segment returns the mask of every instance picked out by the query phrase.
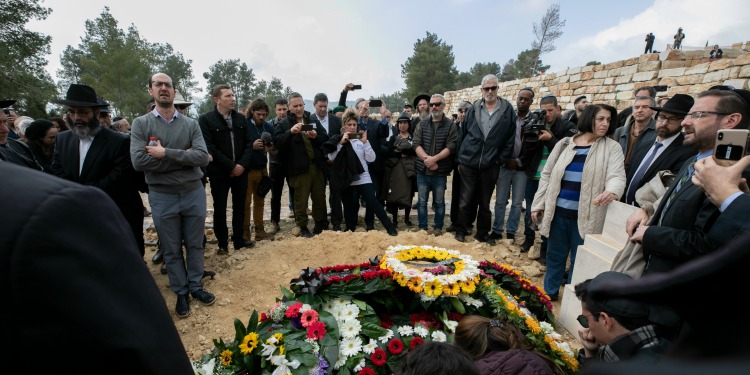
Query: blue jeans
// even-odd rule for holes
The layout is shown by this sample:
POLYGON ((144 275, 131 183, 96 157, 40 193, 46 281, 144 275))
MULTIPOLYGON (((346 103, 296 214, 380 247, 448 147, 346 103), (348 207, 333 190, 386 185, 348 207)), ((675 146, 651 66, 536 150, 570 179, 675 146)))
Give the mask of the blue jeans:
POLYGON ((567 285, 571 282, 577 249, 579 245, 583 244, 583 240, 578 230, 577 223, 577 219, 563 217, 557 214, 555 214, 551 223, 546 258, 546 264, 547 268, 544 278, 544 286, 545 292, 549 295, 557 295, 563 279, 568 256, 570 254, 571 267, 566 282, 567 285))
POLYGON ((148 194, 153 219, 166 265, 169 280, 170 290, 177 294, 183 294, 202 289, 201 281, 204 271, 204 252, 203 243, 206 214, 206 195, 204 187, 200 187, 181 194, 173 194, 161 193, 151 190, 148 194), (185 257, 183 259, 182 248, 183 239, 186 245, 185 257))
POLYGON ((508 198, 512 197, 511 207, 507 223, 506 233, 515 235, 518 230, 522 206, 524 199, 527 178, 523 170, 511 170, 504 167, 501 167, 496 186, 496 196, 494 224, 492 229, 494 233, 502 234, 505 218, 505 209, 508 198))
POLYGON ((444 224, 445 206, 444 196, 447 184, 447 176, 426 175, 417 173, 418 199, 417 209, 418 217, 418 225, 420 229, 428 229, 427 201, 430 192, 432 192, 435 213, 434 220, 434 229, 442 229, 444 224))

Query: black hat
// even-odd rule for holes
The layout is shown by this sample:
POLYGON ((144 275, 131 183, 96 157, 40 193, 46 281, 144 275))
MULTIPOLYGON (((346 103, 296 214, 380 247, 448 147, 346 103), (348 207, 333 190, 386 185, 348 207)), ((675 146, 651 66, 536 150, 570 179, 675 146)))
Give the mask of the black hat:
POLYGON ((403 112, 401 112, 396 122, 397 123, 402 121, 406 121, 411 122, 411 119, 407 113, 403 112))
MULTIPOLYGON (((619 297, 598 298, 592 297, 601 307, 603 311, 613 315, 631 318, 640 318, 648 316, 650 309, 648 304, 641 302, 636 299, 623 298, 619 297)), ((607 271, 601 273, 592 279, 588 285, 588 292, 592 293, 600 287, 603 282, 605 284, 609 281, 633 280, 630 276, 623 273, 612 271, 607 271)))
POLYGON ((97 101, 100 105, 100 113, 111 113, 110 108, 109 110, 109 105, 107 102, 100 98, 97 98, 97 101))
POLYGON ((104 105, 109 106, 107 102, 103 101, 100 103, 95 91, 89 86, 81 84, 71 84, 67 91, 65 99, 56 100, 52 100, 52 103, 76 107, 100 107, 104 105))
POLYGON ((2 99, 4 100, 0 100, 0 108, 6 108, 11 106, 16 103, 16 100, 10 99, 2 99))
POLYGON ((682 115, 686 115, 690 110, 694 103, 694 100, 691 96, 683 94, 676 94, 666 102, 663 107, 649 107, 653 110, 657 111, 677 114, 682 115))
POLYGON ((418 104, 420 100, 425 99, 429 103, 431 96, 430 96, 426 94, 420 94, 414 99, 413 104, 413 108, 418 108, 418 104))

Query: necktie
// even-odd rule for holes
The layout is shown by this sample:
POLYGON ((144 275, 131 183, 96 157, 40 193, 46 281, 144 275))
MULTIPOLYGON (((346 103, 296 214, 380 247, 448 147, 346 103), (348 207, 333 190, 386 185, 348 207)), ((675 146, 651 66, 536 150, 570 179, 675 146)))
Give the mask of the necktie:
POLYGON ((659 142, 655 142, 651 153, 636 172, 631 181, 631 183, 628 189, 625 202, 628 204, 632 204, 635 199, 635 194, 644 175, 651 165, 658 151, 663 145, 663 144, 659 142))
POLYGON ((690 178, 691 178, 694 172, 694 165, 697 160, 697 156, 692 159, 690 163, 686 172, 679 179, 675 188, 670 195, 664 208, 664 209, 668 208, 679 191, 684 183, 690 178))

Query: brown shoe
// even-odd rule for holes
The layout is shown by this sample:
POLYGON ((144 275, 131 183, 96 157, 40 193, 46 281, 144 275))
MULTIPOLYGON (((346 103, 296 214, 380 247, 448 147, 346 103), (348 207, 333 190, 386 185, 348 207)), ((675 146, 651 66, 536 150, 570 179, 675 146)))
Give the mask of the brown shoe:
POLYGON ((263 230, 259 231, 256 230, 255 233, 255 241, 262 240, 269 238, 269 234, 263 230))

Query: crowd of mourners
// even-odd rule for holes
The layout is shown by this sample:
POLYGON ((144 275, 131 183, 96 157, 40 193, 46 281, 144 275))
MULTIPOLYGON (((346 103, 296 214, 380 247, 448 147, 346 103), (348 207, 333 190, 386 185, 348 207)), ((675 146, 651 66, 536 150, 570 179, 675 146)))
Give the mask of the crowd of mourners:
MULTIPOLYGON (((176 297, 175 314, 182 318, 190 315, 190 298, 211 306, 217 297, 203 288, 207 184, 213 199, 213 220, 219 255, 252 247, 280 231, 282 193, 288 191, 294 236, 312 237, 324 231, 356 231, 360 225, 359 211, 364 206, 364 230, 375 230, 375 217, 390 236, 398 236, 398 224, 438 236, 450 231, 459 243, 470 237, 491 246, 498 240, 524 236, 518 250, 529 253, 539 233, 539 263, 546 266, 543 289, 553 302, 560 298, 561 286, 571 283, 577 250, 586 235, 602 233, 607 206, 616 200, 637 207, 625 227, 636 262, 620 262, 614 269, 574 286, 582 307, 579 336, 583 347, 579 357, 585 369, 592 362, 657 361, 668 354, 672 343, 700 328, 681 305, 628 295, 628 285, 653 280, 649 276, 675 274, 695 262, 710 261, 736 238, 747 241, 749 199, 746 181, 750 156, 729 164, 731 149, 715 147, 721 131, 748 129, 750 122, 750 92, 718 85, 696 95, 677 94, 657 99, 654 87, 636 88, 631 106, 619 114, 615 107, 578 96, 571 111, 563 112, 557 97, 550 93, 540 96, 531 87, 517 91, 514 103, 498 95, 498 77, 489 74, 481 80, 481 99, 459 103, 457 114, 448 115, 443 94, 419 95, 394 114, 379 101, 359 98, 348 108, 347 97, 357 86, 346 84, 334 109, 324 93, 316 94, 309 112, 301 95, 295 92, 270 104, 258 97, 239 109, 231 85, 217 85, 212 89, 213 109, 192 119, 187 113, 191 104, 178 93, 170 76, 159 72, 148 79, 149 100, 143 115, 131 120, 111 116, 110 107, 89 85, 71 84, 64 98, 50 101, 66 108, 61 118, 33 119, 16 113, 14 100, 0 100, 0 167, 15 164, 102 190, 119 210, 134 254, 145 257, 143 216, 152 215, 160 246, 152 261, 160 264, 176 297), (270 192, 270 221, 264 218, 265 197, 270 192), (449 175, 453 186, 450 198, 445 196, 449 175), (140 193, 147 194, 150 211, 145 209, 140 193), (225 216, 231 191, 231 220, 225 216), (417 210, 416 223, 411 222, 413 208, 417 210), (446 198, 452 201, 446 214, 446 198)), ((466 317, 457 326, 455 344, 467 360, 465 373, 498 374, 561 374, 560 366, 529 346, 524 336, 502 318, 466 317)), ((432 345, 415 352, 415 358, 430 350, 448 357, 452 354, 432 345)), ((416 368, 407 360, 405 373, 427 373, 416 368)), ((436 371, 450 366, 431 362, 436 371)))

